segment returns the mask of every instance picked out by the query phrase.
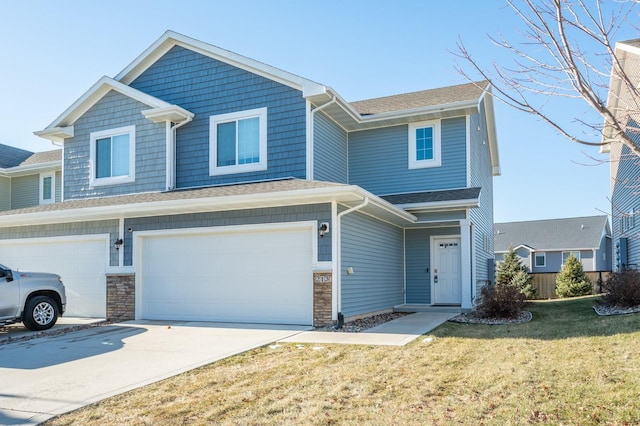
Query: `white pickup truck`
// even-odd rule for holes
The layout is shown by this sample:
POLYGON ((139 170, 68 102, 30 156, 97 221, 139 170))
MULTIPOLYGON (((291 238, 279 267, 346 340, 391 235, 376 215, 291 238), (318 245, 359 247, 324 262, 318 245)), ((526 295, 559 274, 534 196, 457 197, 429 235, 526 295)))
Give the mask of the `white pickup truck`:
POLYGON ((35 331, 48 329, 54 326, 59 316, 63 316, 66 306, 66 297, 65 288, 59 275, 47 273, 24 272, 14 271, 0 264, 0 325, 5 325, 20 322, 28 329, 35 331))

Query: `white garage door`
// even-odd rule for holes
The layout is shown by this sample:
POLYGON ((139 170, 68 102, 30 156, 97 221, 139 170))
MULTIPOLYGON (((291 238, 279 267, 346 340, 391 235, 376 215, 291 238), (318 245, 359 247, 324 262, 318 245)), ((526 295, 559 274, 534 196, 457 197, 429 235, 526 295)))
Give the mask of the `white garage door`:
POLYGON ((104 318, 106 314, 106 280, 105 276, 107 261, 108 235, 93 235, 78 237, 63 237, 11 240, 0 240, 0 263, 17 270, 36 272, 48 272, 60 275, 65 285, 67 300, 67 309, 64 316, 73 317, 89 317, 104 318))
POLYGON ((142 277, 142 285, 139 309, 143 319, 161 319, 286 324, 312 324, 313 315, 312 266, 313 249, 311 225, 294 227, 269 226, 255 227, 230 227, 225 231, 200 228, 197 232, 187 232, 153 235, 143 234, 137 240, 138 260, 142 277))

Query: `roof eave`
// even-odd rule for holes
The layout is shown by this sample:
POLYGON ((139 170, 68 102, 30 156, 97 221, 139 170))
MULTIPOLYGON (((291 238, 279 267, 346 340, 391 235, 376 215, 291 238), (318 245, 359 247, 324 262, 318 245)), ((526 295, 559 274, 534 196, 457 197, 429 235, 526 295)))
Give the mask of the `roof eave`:
POLYGON ((399 204, 395 206, 407 211, 418 212, 427 212, 457 209, 475 208, 479 206, 479 200, 479 198, 456 200, 434 202, 399 204))
POLYGON ((10 168, 0 169, 0 174, 13 177, 44 171, 61 169, 61 161, 52 161, 50 162, 46 162, 26 165, 18 166, 10 168))

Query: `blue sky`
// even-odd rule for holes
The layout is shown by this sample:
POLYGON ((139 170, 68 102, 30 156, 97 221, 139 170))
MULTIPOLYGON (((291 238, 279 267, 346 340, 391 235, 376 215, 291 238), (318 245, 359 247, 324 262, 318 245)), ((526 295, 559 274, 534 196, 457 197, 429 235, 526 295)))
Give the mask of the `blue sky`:
MULTIPOLYGON (((53 148, 49 142, 34 136, 31 132, 43 129, 104 75, 114 77, 168 29, 269 64, 334 88, 348 101, 352 101, 451 85, 467 82, 453 67, 459 60, 451 54, 459 37, 477 59, 484 64, 507 63, 506 52, 492 45, 487 36, 502 34, 511 40, 520 40, 518 32, 525 28, 503 0, 395 1, 326 0, 320 1, 249 0, 217 1, 114 0, 107 2, 81 1, 19 1, 0 0, 0 36, 4 41, 0 65, 0 112, 6 123, 0 142, 32 151, 45 151, 53 148)), ((596 215, 609 211, 609 165, 598 149, 573 144, 536 119, 497 103, 496 118, 502 174, 494 179, 495 222, 596 215)), ((638 38, 637 32, 630 28, 615 40, 638 38)))

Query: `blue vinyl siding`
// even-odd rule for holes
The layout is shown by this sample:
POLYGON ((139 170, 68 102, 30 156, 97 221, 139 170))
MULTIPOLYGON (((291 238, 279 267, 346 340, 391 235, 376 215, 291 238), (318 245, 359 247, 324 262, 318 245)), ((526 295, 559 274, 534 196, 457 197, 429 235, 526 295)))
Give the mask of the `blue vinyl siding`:
MULTIPOLYGON (((640 198, 637 194, 637 186, 640 179, 640 169, 638 165, 639 158, 627 147, 619 143, 612 143, 611 148, 611 166, 612 194, 612 227, 614 254, 616 244, 621 237, 627 238, 627 262, 630 267, 640 269, 640 223, 640 213, 634 214, 633 226, 623 229, 624 214, 629 214, 632 209, 636 212, 640 212, 640 198)), ((613 262, 613 269, 616 270, 616 259, 614 255, 613 262)))
POLYGON ((403 230, 359 213, 355 212, 342 217, 341 227, 342 295, 342 312, 346 317, 389 309, 403 303, 403 230), (347 275, 346 270, 349 266, 354 269, 354 275, 347 275))
MULTIPOLYGON (((282 223, 300 221, 318 221, 318 227, 321 222, 331 222, 331 204, 317 204, 286 207, 249 209, 245 210, 162 216, 125 219, 125 230, 130 228, 134 231, 140 231, 195 228, 255 224, 282 223)), ((331 243, 333 233, 330 232, 322 238, 318 238, 318 261, 331 261, 331 243)), ((133 246, 133 233, 124 233, 124 266, 132 266, 133 246)))
POLYGON ((306 178, 306 103, 300 91, 186 49, 175 46, 134 81, 130 85, 139 90, 186 109, 196 114, 193 121, 177 130, 176 167, 176 186, 182 188, 291 177, 306 178), (209 177, 209 118, 214 115, 242 111, 262 107, 268 107, 268 127, 267 131, 268 149, 268 169, 263 171, 209 177))
POLYGON ((348 183, 348 137, 347 132, 326 116, 323 112, 315 113, 314 124, 314 180, 326 181, 342 183, 348 183))
POLYGON ((441 120, 441 133, 442 165, 438 168, 408 169, 408 125, 353 132, 349 134, 349 183, 358 185, 378 195, 426 191, 442 189, 463 188, 467 185, 466 166, 466 121, 464 117, 441 120))
POLYGON ((11 179, 6 177, 0 177, 0 211, 3 211, 11 209, 11 179))
MULTIPOLYGON (((0 228, 0 240, 32 238, 39 238, 101 234, 110 234, 110 241, 116 241, 118 234, 118 220, 99 220, 101 221, 79 222, 59 224, 51 224, 43 225, 0 228)), ((112 244, 110 244, 110 266, 118 266, 118 253, 112 244)))
POLYGON ((20 209, 39 205, 39 174, 16 177, 11 179, 11 209, 20 209))
POLYGON ((166 131, 164 123, 153 123, 145 118, 140 112, 151 107, 111 90, 74 123, 74 137, 66 140, 64 150, 64 194, 66 200, 104 196, 120 195, 129 193, 159 191, 164 190, 166 185, 166 131), (90 133, 98 131, 113 129, 131 125, 136 125, 135 156, 135 182, 115 185, 90 187, 90 133))
POLYGON ((406 257, 405 255, 406 273, 406 303, 423 304, 431 304, 431 292, 430 237, 440 235, 460 235, 460 227, 450 227, 452 228, 414 229, 407 229, 405 233, 406 257))
POLYGON ((470 219, 473 225, 473 243, 475 247, 475 258, 471 261, 475 263, 476 283, 476 297, 480 292, 482 286, 487 284, 494 279, 493 272, 489 270, 489 260, 494 258, 494 249, 493 226, 494 219, 493 204, 493 178, 486 119, 483 106, 481 104, 480 114, 471 115, 469 119, 470 137, 470 187, 481 187, 478 207, 470 209, 470 219))

